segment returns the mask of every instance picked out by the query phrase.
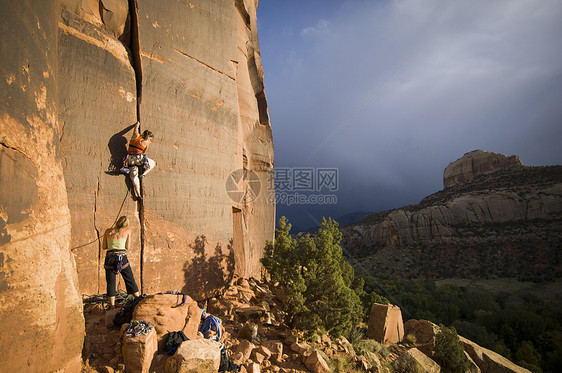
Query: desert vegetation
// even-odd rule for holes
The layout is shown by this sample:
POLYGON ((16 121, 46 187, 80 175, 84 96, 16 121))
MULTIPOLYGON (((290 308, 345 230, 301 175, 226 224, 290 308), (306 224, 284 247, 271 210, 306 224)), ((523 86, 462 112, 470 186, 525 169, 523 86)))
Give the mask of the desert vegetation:
POLYGON ((458 333, 482 346, 498 352, 518 364, 534 372, 558 372, 562 366, 562 304, 558 301, 529 291, 517 296, 506 292, 476 291, 452 284, 438 286, 432 279, 418 280, 408 280, 396 277, 377 278, 370 276, 365 278, 365 291, 373 291, 381 286, 393 295, 401 307, 405 320, 410 318, 430 320, 435 323, 453 327, 458 333))
MULTIPOLYGON (((499 353, 518 364, 534 372, 557 372, 562 366, 562 304, 551 298, 545 298, 531 291, 515 296, 507 292, 477 291, 450 284, 439 286, 431 279, 407 279, 375 273, 356 275, 354 269, 344 258, 340 244, 341 238, 337 223, 331 219, 323 220, 318 233, 294 238, 290 233, 291 225, 284 217, 279 220, 275 243, 267 243, 262 261, 270 276, 271 284, 287 298, 284 304, 290 326, 313 337, 327 333, 334 337, 345 336, 356 346, 365 344, 359 325, 365 325, 371 303, 390 303, 382 294, 390 294, 392 302, 401 307, 404 319, 425 319, 441 325, 443 332, 438 343, 440 351, 436 358, 447 371, 462 371, 465 365, 459 355, 457 333, 487 348, 499 353)), ((335 371, 341 370, 336 364, 335 371)))

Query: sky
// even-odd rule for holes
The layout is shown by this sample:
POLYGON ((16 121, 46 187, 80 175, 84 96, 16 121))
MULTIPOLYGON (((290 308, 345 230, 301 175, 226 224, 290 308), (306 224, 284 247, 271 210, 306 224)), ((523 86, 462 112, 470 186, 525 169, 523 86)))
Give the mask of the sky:
POLYGON ((531 166, 562 164, 562 1, 558 0, 347 0, 260 0, 258 8, 258 30, 269 114, 273 131, 277 190, 277 217, 286 216, 294 227, 304 229, 315 226, 322 216, 337 218, 352 212, 377 212, 419 203, 424 197, 443 189, 443 171, 448 164, 476 149, 519 156, 523 164, 531 166))

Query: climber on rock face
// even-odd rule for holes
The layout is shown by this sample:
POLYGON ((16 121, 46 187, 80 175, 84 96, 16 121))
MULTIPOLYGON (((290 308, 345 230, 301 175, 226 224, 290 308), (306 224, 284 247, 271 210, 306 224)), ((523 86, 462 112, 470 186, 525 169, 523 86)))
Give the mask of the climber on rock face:
POLYGON ((107 296, 109 300, 110 307, 113 308, 115 304, 116 288, 116 277, 120 272, 125 282, 127 293, 138 297, 140 293, 135 281, 134 276, 127 258, 127 251, 130 247, 131 229, 128 227, 129 223, 126 216, 121 216, 114 224, 111 228, 107 229, 104 234, 102 244, 102 249, 106 251, 104 266, 106 274, 107 290, 107 296))
POLYGON ((129 140, 128 154, 125 163, 125 167, 121 169, 124 173, 128 173, 133 184, 134 193, 137 199, 142 199, 140 188, 139 174, 139 167, 143 167, 143 172, 140 176, 141 179, 144 176, 154 168, 156 164, 156 162, 145 155, 146 151, 150 145, 154 135, 146 129, 141 135, 139 131, 140 124, 137 120, 130 142, 129 140))

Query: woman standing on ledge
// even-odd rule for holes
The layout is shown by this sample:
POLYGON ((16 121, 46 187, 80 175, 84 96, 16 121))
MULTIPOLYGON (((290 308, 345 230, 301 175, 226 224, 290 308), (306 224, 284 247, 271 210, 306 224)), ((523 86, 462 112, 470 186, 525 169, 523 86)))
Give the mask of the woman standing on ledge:
POLYGON ((126 253, 129 248, 130 243, 131 229, 128 227, 129 223, 126 216, 121 216, 116 222, 113 227, 106 230, 103 238, 102 249, 107 250, 104 265, 106 274, 107 290, 107 295, 109 300, 110 308, 115 307, 116 283, 116 275, 120 272, 125 282, 127 293, 132 294, 136 297, 140 295, 139 290, 135 281, 126 253))

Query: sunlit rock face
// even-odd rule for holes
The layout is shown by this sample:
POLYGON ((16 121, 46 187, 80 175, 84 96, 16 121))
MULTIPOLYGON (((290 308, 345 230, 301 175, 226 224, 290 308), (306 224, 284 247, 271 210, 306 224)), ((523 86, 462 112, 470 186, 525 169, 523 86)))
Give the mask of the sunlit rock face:
POLYGON ((111 225, 118 215, 129 215, 134 234, 129 257, 137 281, 143 292, 179 290, 198 298, 215 289, 232 275, 259 276, 261 269, 259 261, 265 241, 274 237, 274 206, 268 198, 268 187, 273 167, 272 136, 264 90, 256 23, 256 3, 252 1, 135 1, 129 10, 129 1, 104 2, 104 7, 67 0, 63 6, 59 23, 59 69, 69 84, 60 92, 62 118, 65 124, 62 146, 65 163, 64 173, 72 218, 72 245, 77 261, 80 290, 85 293, 104 293, 103 255, 96 240, 111 225), (158 163, 156 167, 142 182, 145 198, 141 205, 126 195, 130 182, 124 175, 110 175, 104 171, 117 168, 126 152, 126 143, 132 134, 131 125, 139 118, 142 130, 147 129, 154 133, 154 140, 147 154, 158 163))
POLYGON ((3 36, 0 45, 0 284, 0 322, 2 326, 2 337, 0 341, 0 372, 42 372, 63 370, 71 372, 80 372, 84 329, 84 322, 74 259, 70 251, 71 218, 63 173, 63 158, 60 145, 63 123, 58 115, 59 111, 57 91, 61 89, 61 83, 58 79, 57 28, 59 9, 52 1, 23 1, 2 2, 0 29, 3 36))
POLYGON ((275 209, 269 188, 273 169, 273 143, 265 94, 256 23, 256 1, 178 0, 74 0, 2 2, 2 11, 0 130, 0 317, 4 330, 0 348, 0 371, 79 371, 84 329, 80 294, 105 293, 104 258, 99 239, 119 215, 128 215, 134 233, 129 256, 136 280, 146 294, 177 289, 199 299, 234 276, 260 276, 260 259, 266 239, 273 239, 275 209), (145 196, 143 203, 131 200, 128 177, 114 173, 120 166, 136 120, 155 134, 148 154, 158 165, 142 182, 145 196))

